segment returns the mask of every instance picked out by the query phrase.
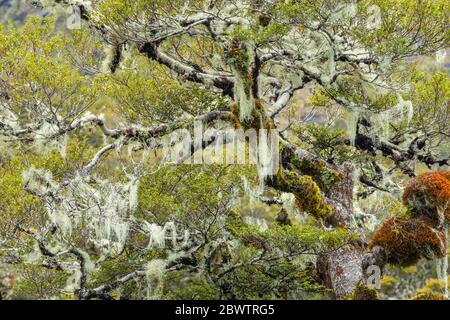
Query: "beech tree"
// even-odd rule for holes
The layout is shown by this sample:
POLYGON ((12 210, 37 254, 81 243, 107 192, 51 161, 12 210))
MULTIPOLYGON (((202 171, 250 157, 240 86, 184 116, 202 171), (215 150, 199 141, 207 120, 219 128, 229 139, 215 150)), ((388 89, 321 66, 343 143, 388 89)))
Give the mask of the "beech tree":
MULTIPOLYGON (((65 33, 55 30, 53 19, 30 18, 21 29, 12 25, 0 27, 0 115, 2 220, 0 227, 4 261, 26 275, 17 280, 14 296, 28 295, 27 283, 44 282, 48 289, 33 294, 41 298, 65 295, 81 299, 102 298, 302 299, 321 294, 338 299, 374 298, 376 294, 366 285, 375 266, 381 273, 386 263, 398 264, 389 238, 377 233, 370 245, 363 225, 354 222, 362 217, 354 204, 380 192, 400 197, 405 181, 425 170, 443 171, 448 169, 449 106, 450 86, 447 72, 427 70, 421 65, 426 57, 432 57, 448 47, 450 4, 443 0, 376 0, 354 1, 330 0, 245 1, 109 0, 87 1, 31 1, 38 8, 70 8, 71 29, 80 21, 79 28, 65 33), (217 134, 230 129, 256 132, 256 142, 268 144, 256 164, 207 164, 205 153, 224 148, 227 154, 229 140, 217 134), (201 140, 188 140, 188 152, 167 162, 166 156, 179 146, 176 133, 195 134, 199 124, 212 131, 201 140), (302 117, 291 118, 292 109, 305 89, 311 92, 302 117), (318 114, 325 120, 310 122, 304 114, 318 114), (266 160, 276 172, 267 172, 259 163, 266 160)), ((443 245, 432 252, 427 247, 409 260, 443 258, 443 245)), ((425 200, 427 210, 446 212, 449 199, 445 194, 437 202, 425 200)), ((404 208, 422 218, 424 209, 405 195, 404 208)), ((441 222, 423 226, 441 232, 447 249, 445 231, 448 220, 434 217, 441 222)), ((245 140, 238 153, 250 150, 253 142, 245 140)), ((401 221, 402 232, 414 220, 401 221)), ((381 231, 393 225, 386 222, 381 231)))

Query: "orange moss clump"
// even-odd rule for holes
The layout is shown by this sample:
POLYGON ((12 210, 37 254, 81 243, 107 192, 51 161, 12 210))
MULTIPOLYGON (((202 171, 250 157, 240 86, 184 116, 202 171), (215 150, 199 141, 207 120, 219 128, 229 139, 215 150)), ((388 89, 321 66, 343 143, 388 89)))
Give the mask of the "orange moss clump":
POLYGON ((450 181, 450 172, 434 172, 437 174, 441 176, 450 181))
POLYGON ((404 191, 403 200, 404 205, 410 209, 414 216, 426 215, 441 223, 450 224, 450 172, 433 172, 420 175, 409 182, 404 191))
POLYGON ((436 228, 436 223, 426 217, 422 217, 414 218, 410 220, 406 220, 394 217, 386 221, 375 234, 370 246, 371 249, 376 246, 380 246, 384 248, 387 254, 387 263, 403 266, 410 266, 415 264, 422 258, 432 259, 445 257, 446 254, 447 240, 445 233, 441 230, 436 228))

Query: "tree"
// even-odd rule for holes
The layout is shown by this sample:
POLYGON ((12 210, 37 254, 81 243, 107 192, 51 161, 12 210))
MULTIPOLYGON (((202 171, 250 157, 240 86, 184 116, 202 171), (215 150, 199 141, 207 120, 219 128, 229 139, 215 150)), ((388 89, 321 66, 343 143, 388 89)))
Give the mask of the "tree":
MULTIPOLYGON (((11 26, 0 29, 0 89, 1 103, 0 132, 4 144, 34 155, 22 165, 29 167, 23 175, 24 188, 34 201, 40 199, 32 208, 42 213, 41 225, 24 226, 20 212, 7 245, 25 251, 34 262, 70 275, 67 289, 81 298, 113 298, 113 294, 143 298, 142 279, 146 279, 148 296, 171 297, 170 288, 182 281, 193 283, 185 294, 195 297, 246 298, 300 298, 299 292, 320 290, 316 283, 325 284, 338 299, 350 296, 364 278, 368 261, 377 265, 379 252, 365 252, 364 242, 348 230, 353 217, 353 187, 357 181, 365 189, 358 194, 363 198, 376 190, 393 191, 389 177, 399 173, 415 177, 415 163, 420 162, 430 167, 449 165, 441 143, 448 143, 448 74, 425 75, 418 70, 416 57, 433 54, 449 45, 448 1, 300 1, 120 1, 116 0, 82 1, 54 1, 54 5, 72 5, 84 21, 83 29, 66 38, 53 30, 51 20, 30 19, 21 31, 11 26), (255 131, 257 143, 269 143, 268 154, 274 141, 280 142, 276 172, 266 172, 259 162, 255 172, 247 166, 184 166, 204 150, 222 148, 217 131, 226 128, 255 131), (333 109, 346 110, 349 116, 350 137, 329 127, 282 126, 283 116, 295 101, 298 91, 312 87, 311 104, 326 113, 333 109), (233 199, 243 194, 276 210, 280 205, 308 213, 314 225, 286 222, 268 227, 247 225, 233 199), (188 141, 188 154, 177 158, 178 165, 165 163, 167 136, 173 132, 194 133, 197 122, 215 129, 204 141, 188 141), (171 232, 171 246, 154 249, 144 243, 149 240, 159 244, 171 232), (239 194, 240 176, 246 176, 247 187, 239 194), (97 115, 104 106, 113 119, 97 115), (29 254, 30 237, 37 248, 29 254), (275 131, 276 137, 266 134, 275 131)), ((35 5, 48 5, 53 1, 33 1, 35 5)), ((13 154, 4 163, 18 160, 13 154)))

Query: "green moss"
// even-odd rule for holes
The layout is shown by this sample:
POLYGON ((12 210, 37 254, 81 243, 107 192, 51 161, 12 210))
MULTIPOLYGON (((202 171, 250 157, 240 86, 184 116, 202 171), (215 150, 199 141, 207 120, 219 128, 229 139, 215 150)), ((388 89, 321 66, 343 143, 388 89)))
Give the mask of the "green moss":
POLYGON ((292 225, 292 221, 290 219, 287 211, 285 210, 287 209, 282 208, 280 212, 278 214, 276 218, 276 222, 280 225, 292 225))
POLYGON ((306 160, 301 160, 296 157, 293 153, 286 150, 291 154, 288 154, 288 158, 293 169, 297 170, 305 175, 311 176, 318 185, 322 191, 326 193, 338 185, 343 179, 343 175, 337 170, 326 167, 324 163, 320 161, 306 160))
POLYGON ((276 187, 281 191, 293 193, 296 200, 295 202, 300 211, 306 212, 318 219, 322 219, 324 220, 332 216, 332 208, 328 205, 324 199, 320 189, 316 182, 309 176, 300 176, 294 172, 281 172, 281 170, 275 178, 276 187))
POLYGON ((236 70, 238 70, 240 74, 244 75, 247 74, 250 66, 249 60, 249 53, 248 53, 246 48, 237 42, 235 40, 230 46, 226 52, 226 56, 228 64, 233 65, 236 70))
POLYGON ((368 287, 367 286, 360 283, 359 282, 354 291, 347 299, 348 300, 379 300, 378 294, 376 290, 368 287))

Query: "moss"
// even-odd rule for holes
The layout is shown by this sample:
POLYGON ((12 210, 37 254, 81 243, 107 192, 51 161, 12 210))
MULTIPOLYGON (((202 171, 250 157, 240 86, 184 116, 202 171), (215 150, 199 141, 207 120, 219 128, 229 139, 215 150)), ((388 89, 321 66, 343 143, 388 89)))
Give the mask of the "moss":
POLYGON ((387 262, 391 264, 403 266, 408 266, 416 264, 422 258, 431 259, 444 257, 446 254, 446 246, 447 240, 444 232, 440 229, 436 229, 433 221, 426 217, 414 218, 410 220, 406 220, 394 217, 386 221, 375 234, 369 248, 376 246, 381 246, 386 250, 388 258, 387 262))
POLYGON ((286 209, 282 208, 280 212, 278 214, 276 218, 276 222, 280 225, 287 225, 291 226, 292 224, 291 218, 290 220, 287 210, 286 212, 286 209))
POLYGON ((296 173, 292 171, 286 172, 279 171, 279 172, 275 178, 275 183, 277 188, 282 191, 292 193, 294 194, 296 207, 303 212, 306 212, 319 219, 327 220, 326 219, 332 216, 332 209, 325 201, 319 187, 313 179, 309 176, 300 176, 296 173))
POLYGON ((241 123, 239 117, 239 108, 237 103, 232 103, 231 106, 230 110, 232 114, 231 117, 232 124, 235 129, 239 129, 241 127, 241 123))
MULTIPOLYGON (((432 278, 426 280, 424 286, 418 291, 419 295, 421 293, 436 293, 443 292, 445 289, 445 283, 443 279, 436 279, 432 278)), ((448 276, 448 281, 450 281, 450 276, 448 276)))
POLYGON ((412 300, 449 300, 444 295, 435 293, 421 293, 412 298, 412 300))
POLYGON ((272 17, 270 15, 262 14, 258 17, 258 24, 263 27, 267 27, 270 23, 272 21, 272 17))
POLYGON ((450 173, 446 172, 433 172, 429 173, 423 174, 415 178, 410 180, 403 193, 403 204, 410 209, 414 216, 426 215, 439 222, 449 224, 450 222, 450 179, 450 173))
POLYGON ((381 289, 384 291, 389 291, 395 288, 395 286, 399 281, 399 280, 391 276, 386 275, 381 278, 381 289))
POLYGON ((369 287, 360 283, 359 282, 353 293, 346 299, 349 300, 379 300, 378 294, 376 290, 369 287))
POLYGON ((234 103, 231 110, 233 115, 232 118, 232 122, 234 127, 238 126, 237 128, 241 127, 245 130, 254 129, 257 133, 261 129, 269 130, 276 129, 275 123, 271 117, 267 116, 262 99, 255 99, 255 104, 249 121, 240 121, 239 116, 239 109, 238 104, 234 103))
POLYGON ((255 109, 258 110, 263 110, 263 100, 258 98, 259 99, 255 99, 255 109))
POLYGON ((336 169, 333 169, 326 166, 324 162, 318 160, 316 161, 308 159, 309 160, 300 160, 288 149, 287 148, 283 157, 284 158, 289 159, 289 162, 292 167, 300 172, 305 175, 311 176, 318 185, 323 192, 327 193, 342 182, 344 178, 343 174, 336 169))

